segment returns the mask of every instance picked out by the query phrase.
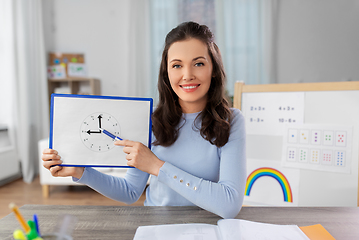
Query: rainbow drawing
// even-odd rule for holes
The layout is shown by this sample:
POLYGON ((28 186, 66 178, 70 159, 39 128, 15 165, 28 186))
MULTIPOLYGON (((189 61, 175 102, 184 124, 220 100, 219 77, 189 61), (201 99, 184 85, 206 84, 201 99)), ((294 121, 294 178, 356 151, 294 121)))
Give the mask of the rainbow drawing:
POLYGON ((275 169, 266 167, 267 168, 259 168, 250 173, 247 179, 245 193, 246 196, 249 196, 252 188, 255 181, 261 177, 266 176, 267 176, 271 177, 277 180, 281 187, 283 192, 285 202, 293 202, 293 200, 292 191, 289 183, 286 177, 279 171, 275 169))

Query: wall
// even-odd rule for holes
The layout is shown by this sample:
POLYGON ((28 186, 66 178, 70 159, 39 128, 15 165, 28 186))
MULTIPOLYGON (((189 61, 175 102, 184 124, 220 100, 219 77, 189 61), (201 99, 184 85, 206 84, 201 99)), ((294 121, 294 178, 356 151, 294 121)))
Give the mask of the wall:
MULTIPOLYGON (((278 0, 278 34, 275 54, 277 59, 276 68, 278 83, 303 82, 317 82, 359 80, 359 33, 358 29, 359 15, 359 0, 340 1, 336 0, 278 0)), ((45 0, 43 4, 46 47, 47 51, 67 51, 84 52, 89 69, 89 76, 101 78, 103 95, 121 95, 125 96, 129 94, 131 86, 120 80, 132 78, 129 61, 129 45, 133 43, 129 34, 131 5, 131 0, 75 0, 45 0)), ((140 68, 142 64, 138 64, 140 68)))
POLYGON ((76 52, 85 53, 85 60, 88 66, 88 76, 95 77, 101 80, 102 95, 127 95, 126 91, 127 87, 121 80, 129 77, 129 68, 127 59, 129 40, 128 35, 130 8, 129 0, 123 0, 119 1, 115 0, 63 0, 57 1, 51 0, 43 1, 43 11, 46 51, 71 52, 76 52))
POLYGON ((359 80, 359 30, 358 26, 359 20, 359 0, 347 0, 343 1, 333 0, 279 0, 279 8, 277 54, 277 74, 279 83, 298 82, 319 82, 336 81, 359 80))

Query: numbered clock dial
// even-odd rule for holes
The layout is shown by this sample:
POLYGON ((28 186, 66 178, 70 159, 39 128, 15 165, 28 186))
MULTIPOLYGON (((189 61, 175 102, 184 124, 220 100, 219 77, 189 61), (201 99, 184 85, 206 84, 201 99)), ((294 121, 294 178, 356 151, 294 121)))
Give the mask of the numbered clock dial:
POLYGON ((103 133, 99 128, 105 129, 110 132, 117 136, 120 136, 120 126, 116 119, 112 115, 105 113, 97 112, 99 113, 94 113, 90 115, 84 119, 81 125, 80 132, 81 141, 83 142, 86 147, 93 151, 98 152, 102 152, 110 150, 114 147, 114 140, 103 133))

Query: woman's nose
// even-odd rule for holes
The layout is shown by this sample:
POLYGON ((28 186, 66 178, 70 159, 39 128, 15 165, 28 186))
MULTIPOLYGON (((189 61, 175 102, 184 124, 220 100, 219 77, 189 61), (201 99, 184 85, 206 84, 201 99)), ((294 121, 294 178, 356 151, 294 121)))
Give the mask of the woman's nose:
POLYGON ((183 80, 190 81, 194 79, 195 79, 195 77, 191 68, 184 68, 183 71, 183 80))

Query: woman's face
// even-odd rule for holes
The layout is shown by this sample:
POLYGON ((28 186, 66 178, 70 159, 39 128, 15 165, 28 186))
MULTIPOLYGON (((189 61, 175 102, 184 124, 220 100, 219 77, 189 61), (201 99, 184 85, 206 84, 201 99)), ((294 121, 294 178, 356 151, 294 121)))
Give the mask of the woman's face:
POLYGON ((201 111, 205 108, 207 101, 207 95, 211 82, 213 65, 206 44, 199 40, 191 37, 190 39, 173 43, 168 50, 168 60, 167 65, 168 75, 172 89, 177 94, 181 108, 184 113, 193 113, 201 111))

